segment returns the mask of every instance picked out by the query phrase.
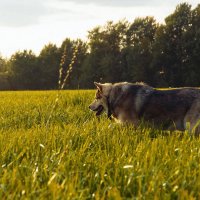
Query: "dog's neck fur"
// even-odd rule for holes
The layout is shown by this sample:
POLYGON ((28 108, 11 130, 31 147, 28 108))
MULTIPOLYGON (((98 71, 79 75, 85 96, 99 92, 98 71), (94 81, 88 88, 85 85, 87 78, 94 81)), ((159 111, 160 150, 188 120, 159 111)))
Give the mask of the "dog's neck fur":
POLYGON ((129 112, 123 110, 124 99, 124 95, 131 95, 131 89, 134 85, 134 93, 135 93, 134 97, 133 102, 135 105, 135 116, 136 118, 143 114, 143 108, 145 103, 147 103, 143 100, 143 96, 144 97, 150 96, 154 89, 142 83, 131 84, 124 82, 126 83, 122 83, 114 84, 112 87, 112 89, 110 89, 108 99, 108 111, 107 111, 109 119, 111 115, 115 115, 114 117, 118 119, 122 113, 120 112, 129 112), (118 93, 117 91, 123 91, 118 93), (122 109, 119 108, 121 107, 122 109))
POLYGON ((110 120, 111 119, 112 111, 111 109, 110 96, 113 86, 111 83, 105 83, 104 86, 106 86, 102 88, 103 92, 104 97, 105 96, 107 103, 107 108, 106 113, 107 111, 107 116, 110 120))

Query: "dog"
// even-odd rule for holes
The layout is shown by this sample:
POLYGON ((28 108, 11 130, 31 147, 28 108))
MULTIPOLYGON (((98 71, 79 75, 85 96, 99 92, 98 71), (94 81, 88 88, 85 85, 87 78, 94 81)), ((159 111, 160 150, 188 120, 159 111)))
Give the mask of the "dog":
POLYGON ((144 83, 132 83, 124 82, 112 84, 113 83, 105 83, 103 84, 95 82, 94 83, 97 89, 95 96, 95 100, 89 105, 89 109, 96 112, 96 116, 100 116, 104 111, 107 113, 108 119, 112 117, 122 123, 130 123, 137 127, 141 122, 146 122, 149 124, 169 130, 178 130, 183 131, 185 130, 194 131, 195 128, 195 133, 200 132, 198 125, 200 120, 200 89, 196 88, 189 88, 167 89, 163 90, 154 88, 144 83))

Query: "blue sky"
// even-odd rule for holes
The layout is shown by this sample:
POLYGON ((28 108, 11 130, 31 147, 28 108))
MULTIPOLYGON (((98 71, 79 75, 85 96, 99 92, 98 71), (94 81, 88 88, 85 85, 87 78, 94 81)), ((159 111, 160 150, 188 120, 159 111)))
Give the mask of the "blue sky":
MULTIPOLYGON (((87 39, 87 32, 98 25, 103 25, 108 21, 112 20, 116 22, 122 19, 126 19, 132 22, 136 17, 153 16, 160 22, 163 22, 165 17, 173 12, 176 5, 184 1, 181 0, 170 0, 166 1, 156 0, 98 0, 0 0, 0 54, 8 57, 16 51, 26 49, 32 49, 37 55, 44 45, 50 42, 57 44, 59 46, 66 37, 69 37, 74 39, 78 38, 87 39)), ((196 7, 200 0, 189 0, 184 2, 190 3, 194 7, 196 7)))

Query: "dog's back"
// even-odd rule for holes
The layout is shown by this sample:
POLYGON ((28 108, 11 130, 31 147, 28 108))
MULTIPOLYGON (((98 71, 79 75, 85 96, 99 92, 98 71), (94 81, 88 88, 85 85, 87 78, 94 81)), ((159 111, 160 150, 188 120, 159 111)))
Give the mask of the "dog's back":
MULTIPOLYGON (((195 102, 200 100, 200 91, 199 89, 189 88, 180 88, 182 89, 160 90, 154 90, 148 98, 144 103, 141 110, 140 109, 140 113, 138 113, 140 118, 143 117, 145 121, 146 120, 153 122, 155 124, 160 124, 165 127, 169 129, 169 126, 175 126, 174 128, 181 130, 185 130, 185 118, 190 110, 194 104, 197 104, 195 102)), ((194 115, 198 114, 196 110, 194 115)))
POLYGON ((200 107, 198 102, 200 102, 200 89, 194 88, 184 88, 176 89, 160 90, 154 89, 148 85, 138 84, 121 83, 115 85, 112 91, 111 96, 113 107, 113 111, 114 117, 118 118, 122 121, 133 122, 131 123, 138 124, 142 120, 150 122, 154 124, 154 125, 158 125, 168 129, 175 129, 184 130, 186 127, 186 123, 189 122, 193 127, 196 122, 200 119, 200 111, 198 110, 200 107))
POLYGON ((191 130, 195 129, 200 119, 200 89, 194 88, 185 88, 162 90, 155 89, 145 84, 141 83, 137 83, 135 84, 126 82, 113 84, 109 83, 103 84, 94 82, 97 87, 96 97, 93 103, 88 107, 95 112, 98 117, 103 111, 106 111, 108 117, 112 116, 117 119, 121 122, 127 122, 132 123, 136 126, 143 120, 152 124, 168 129, 174 129, 185 130, 188 122, 191 130))

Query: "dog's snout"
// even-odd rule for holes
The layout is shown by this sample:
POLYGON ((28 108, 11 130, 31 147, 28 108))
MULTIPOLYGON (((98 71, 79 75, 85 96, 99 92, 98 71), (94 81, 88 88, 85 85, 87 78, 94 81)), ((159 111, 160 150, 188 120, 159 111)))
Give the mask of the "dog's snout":
POLYGON ((89 105, 88 108, 91 109, 91 105, 89 105))

